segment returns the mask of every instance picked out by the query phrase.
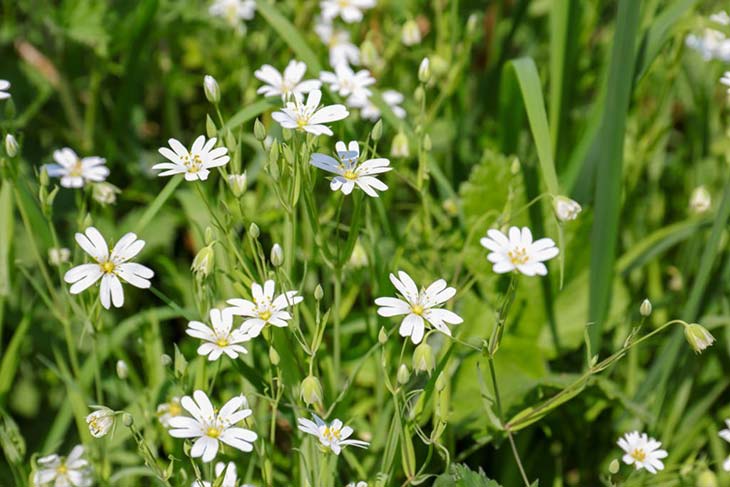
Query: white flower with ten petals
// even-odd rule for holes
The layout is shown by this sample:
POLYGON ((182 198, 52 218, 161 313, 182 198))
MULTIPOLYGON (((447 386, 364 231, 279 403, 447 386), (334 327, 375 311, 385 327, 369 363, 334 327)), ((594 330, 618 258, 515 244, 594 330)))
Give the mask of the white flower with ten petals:
POLYGON ((340 64, 347 63, 354 65, 360 65, 360 50, 350 40, 350 35, 347 31, 340 29, 335 29, 331 23, 320 21, 315 26, 315 31, 321 40, 329 48, 329 62, 331 66, 336 66, 340 64))
POLYGON ((340 96, 347 97, 347 104, 352 107, 362 107, 366 105, 372 93, 367 87, 374 84, 375 80, 367 69, 363 69, 355 73, 348 64, 343 63, 335 66, 335 72, 323 71, 320 74, 320 79, 325 83, 329 84, 331 90, 338 93, 340 96))
POLYGON ((341 120, 347 117, 349 113, 344 105, 338 104, 326 106, 320 106, 321 96, 321 90, 313 90, 309 94, 305 105, 299 97, 295 97, 293 101, 287 102, 286 107, 279 111, 273 113, 272 118, 285 128, 303 131, 317 135, 325 134, 330 136, 334 134, 325 124, 331 122, 341 120))
MULTIPOLYGON (((727 429, 724 429, 719 432, 719 436, 726 441, 730 443, 730 419, 726 419, 725 422, 727 426, 727 429)), ((724 470, 730 472, 730 455, 725 461, 723 465, 724 470)))
POLYGON ((247 429, 233 426, 252 414, 243 395, 232 398, 218 410, 214 409, 207 395, 202 390, 195 390, 193 397, 184 396, 181 401, 182 407, 190 413, 193 417, 177 416, 170 419, 170 435, 177 438, 196 438, 190 451, 190 457, 195 458, 202 457, 202 461, 207 463, 214 459, 218 451, 220 442, 242 451, 249 452, 253 450, 253 443, 257 438, 257 434, 247 429))
POLYGON ((59 177, 61 186, 68 188, 82 188, 86 183, 93 182, 103 182, 109 174, 109 170, 105 165, 107 161, 103 158, 94 156, 81 158, 70 148, 65 148, 54 151, 53 157, 57 164, 47 164, 44 167, 49 177, 59 177))
MULTIPOLYGON (((404 100, 404 95, 395 90, 386 90, 381 93, 383 100, 391 109, 397 118, 402 119, 406 117, 406 111, 400 106, 404 100)), ((376 121, 381 117, 381 112, 379 108, 373 104, 371 100, 368 100, 366 104, 361 109, 360 113, 362 118, 372 121, 376 121)))
POLYGON ((509 230, 509 237, 497 229, 488 229, 487 236, 480 240, 481 245, 491 251, 486 258, 494 264, 493 271, 497 273, 504 273, 516 270, 528 276, 547 275, 547 267, 542 263, 558 255, 559 250, 551 238, 543 238, 533 242, 531 231, 526 227, 520 228, 512 226, 509 230))
POLYGON ((274 67, 268 64, 263 65, 254 73, 255 77, 267 84, 257 90, 257 94, 262 94, 267 97, 278 96, 285 100, 308 93, 321 87, 321 82, 315 79, 302 81, 307 68, 306 63, 299 61, 291 60, 285 69, 283 75, 274 67))
POLYGON ((0 100, 10 98, 11 95, 8 91, 11 85, 7 80, 4 80, 0 79, 0 100))
POLYGON ((297 423, 300 430, 311 435, 316 436, 319 440, 322 448, 326 450, 328 449, 337 455, 340 454, 342 447, 350 445, 361 448, 367 448, 369 443, 361 440, 347 439, 353 434, 353 429, 348 426, 343 426, 343 422, 338 419, 333 420, 329 425, 316 415, 313 415, 315 422, 302 418, 298 418, 297 423))
POLYGON ((456 293, 456 288, 448 287, 445 279, 439 279, 424 289, 419 290, 412 278, 405 272, 399 270, 397 278, 394 274, 390 274, 390 280, 403 298, 383 297, 378 298, 374 301, 379 307, 378 311, 379 316, 388 317, 406 315, 402 321, 399 330, 399 334, 404 337, 410 336, 413 343, 418 344, 423 339, 426 321, 445 335, 451 336, 451 331, 445 324, 461 324, 464 320, 454 312, 438 307, 453 297, 456 293))
POLYGON ((273 280, 267 280, 262 287, 257 283, 252 283, 252 293, 253 301, 242 299, 230 299, 226 302, 232 306, 225 309, 224 313, 246 317, 240 329, 251 338, 258 336, 265 325, 269 324, 278 327, 288 327, 288 321, 292 319, 291 315, 286 309, 302 301, 304 297, 298 296, 298 291, 288 291, 275 297, 275 284, 273 280))
POLYGON ((628 465, 634 465, 637 470, 645 469, 654 475, 665 466, 661 460, 669 454, 664 450, 660 449, 661 443, 643 433, 635 431, 626 434, 618 440, 618 444, 624 451, 623 461, 628 465))
POLYGON ((323 0, 319 3, 322 10, 322 15, 325 20, 331 21, 339 15, 346 23, 360 22, 363 18, 363 10, 369 9, 375 6, 377 0, 323 0))
POLYGON ((85 448, 81 445, 77 445, 71 451, 67 458, 54 454, 42 457, 37 460, 38 468, 33 476, 33 483, 34 487, 89 487, 93 484, 93 481, 88 461, 83 457, 85 448))
POLYGON ((224 353, 232 359, 236 359, 239 353, 244 354, 248 351, 239 344, 248 341, 252 338, 239 329, 232 330, 232 314, 214 308, 210 310, 210 317, 212 328, 199 321, 189 321, 186 333, 191 336, 198 338, 205 342, 197 349, 198 355, 207 356, 209 361, 215 361, 224 353))
POLYGON ((223 147, 213 148, 217 142, 217 138, 211 138, 206 142, 205 136, 201 135, 194 142, 189 152, 177 139, 171 138, 167 141, 172 149, 165 147, 159 148, 159 153, 170 161, 158 163, 152 166, 152 170, 164 170, 158 176, 162 177, 184 173, 186 181, 207 180, 211 168, 222 166, 228 163, 230 159, 227 148, 223 147))
POLYGON ((101 279, 100 294, 101 305, 108 309, 112 303, 115 307, 122 307, 125 299, 120 278, 129 284, 142 289, 149 288, 151 284, 149 280, 154 276, 154 271, 143 265, 127 261, 139 254, 146 243, 142 240, 138 240, 136 234, 130 232, 124 235, 116 244, 110 254, 106 241, 95 227, 87 227, 85 234, 76 233, 75 238, 80 247, 97 262, 84 264, 71 268, 64 276, 64 280, 72 285, 69 291, 73 294, 77 294, 88 288, 101 279))
MULTIPOLYGON (((228 462, 227 466, 224 462, 218 462, 215 466, 215 473, 216 479, 220 478, 223 474, 222 484, 221 482, 220 487, 236 487, 237 481, 237 470, 234 462, 228 462)), ((197 481, 197 480, 192 483, 192 487, 212 487, 213 483, 206 481, 197 481)))
POLYGON ((371 197, 379 197, 376 190, 383 191, 388 189, 387 185, 379 180, 374 176, 392 170, 389 159, 382 158, 370 159, 358 164, 360 154, 359 145, 356 141, 351 141, 348 148, 343 141, 339 141, 336 145, 338 160, 324 154, 316 153, 312 154, 310 164, 314 166, 336 175, 331 181, 330 186, 333 191, 341 191, 346 195, 351 193, 356 185, 371 197))

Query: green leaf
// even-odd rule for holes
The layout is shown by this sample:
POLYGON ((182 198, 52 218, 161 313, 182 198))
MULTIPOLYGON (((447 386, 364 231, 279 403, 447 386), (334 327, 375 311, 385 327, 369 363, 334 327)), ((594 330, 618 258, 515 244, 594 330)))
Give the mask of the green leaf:
POLYGON ((480 467, 476 472, 472 470, 467 466, 462 464, 452 464, 448 472, 439 476, 434 483, 432 487, 502 487, 499 483, 494 480, 488 479, 480 467))

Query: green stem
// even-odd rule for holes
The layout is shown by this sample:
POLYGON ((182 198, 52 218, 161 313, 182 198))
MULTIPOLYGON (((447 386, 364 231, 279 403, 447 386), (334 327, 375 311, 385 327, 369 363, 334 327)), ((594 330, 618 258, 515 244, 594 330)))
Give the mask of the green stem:
POLYGON ((336 380, 339 380, 340 373, 341 359, 340 323, 341 289, 341 270, 338 266, 334 273, 334 311, 333 315, 334 321, 334 337, 333 341, 334 345, 334 375, 336 380))

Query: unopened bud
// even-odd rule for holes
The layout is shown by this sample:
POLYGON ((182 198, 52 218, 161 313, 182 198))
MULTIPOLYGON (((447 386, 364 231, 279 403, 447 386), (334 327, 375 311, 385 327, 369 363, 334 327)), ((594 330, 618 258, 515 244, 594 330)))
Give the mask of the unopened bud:
POLYGON ((431 151, 432 149, 432 142, 429 134, 425 134, 423 138, 423 149, 426 151, 431 151))
POLYGON ((691 348, 697 353, 701 353, 708 348, 714 343, 715 339, 710 333, 710 332, 701 325, 696 323, 692 323, 684 326, 684 331, 685 337, 691 348))
POLYGON ((618 473, 620 469, 620 464, 618 460, 614 458, 610 463, 608 467, 609 472, 612 476, 618 473))
POLYGON ((250 237, 257 240, 260 234, 260 230, 257 224, 252 222, 249 227, 249 233, 250 237))
POLYGON ((300 395, 302 400, 308 405, 318 404, 323 400, 323 393, 321 383, 317 377, 309 375, 302 381, 300 395))
POLYGON ((413 353, 412 362, 413 368, 417 373, 424 372, 428 373, 429 377, 435 366, 435 361, 432 347, 424 341, 416 347, 413 353))
POLYGON ((420 82, 424 84, 428 82, 431 76, 431 71, 429 58, 425 57, 420 64, 418 71, 418 77, 420 82))
POLYGON ((209 102, 217 105, 220 101, 220 89, 216 79, 209 75, 204 76, 204 89, 205 95, 209 102))
POLYGON ((412 46, 420 43, 422 39, 420 30, 418 24, 415 20, 412 19, 407 21, 403 26, 402 30, 401 39, 402 43, 407 46, 412 46))
POLYGON ((558 219, 563 222, 575 220, 582 209, 581 205, 575 201, 562 195, 559 195, 554 198, 553 203, 555 213, 558 219))
POLYGON ((278 353, 274 347, 270 347, 269 350, 269 359, 272 365, 277 366, 279 365, 280 361, 280 357, 278 353))
POLYGON ((212 243, 199 251, 195 257, 192 264, 191 269, 196 275, 205 278, 212 272, 214 266, 215 254, 212 243))
POLYGON ((266 138, 266 131, 265 127, 261 121, 257 118, 254 123, 254 135, 256 139, 260 142, 264 141, 266 138))
POLYGON ((210 245, 215 241, 216 237, 216 232, 214 228, 209 226, 205 228, 204 235, 204 241, 206 245, 210 245))
POLYGON ((711 207, 712 202, 710 193, 705 186, 699 186, 693 190, 690 198, 690 202, 689 206, 691 211, 697 214, 701 214, 707 212, 711 207))
POLYGON ((371 136, 372 140, 377 142, 381 137, 383 128, 382 130, 383 125, 382 123, 382 119, 376 122, 371 132, 371 136))
POLYGON ((116 364, 116 372, 119 379, 123 380, 127 379, 128 375, 128 367, 126 363, 122 360, 118 360, 116 364))
POLYGON ((19 145, 17 141, 13 135, 7 134, 5 138, 5 151, 8 156, 12 158, 17 155, 19 149, 19 145))
POLYGON ((316 301, 321 301, 324 295, 323 289, 321 285, 317 284, 314 291, 314 297, 316 301))
POLYGON ((401 364, 398 370, 397 375, 397 379, 400 384, 403 385, 407 384, 410 378, 410 373, 407 366, 405 364, 401 364))
POLYGON ((229 187, 231 191, 235 197, 240 198, 245 192, 247 188, 247 176, 245 172, 241 174, 232 174, 228 175, 227 179, 229 187))
POLYGON ((93 199, 102 205, 115 204, 117 198, 117 194, 121 193, 121 190, 113 184, 106 182, 100 182, 93 185, 92 194, 93 199))
POLYGON ((644 299, 641 304, 640 307, 640 312, 641 316, 646 317, 650 316, 652 312, 652 306, 651 302, 647 299, 644 299))
POLYGON ((47 187, 50 183, 50 179, 45 166, 41 168, 39 176, 39 183, 41 187, 47 187))
POLYGON ((122 416, 122 421, 124 426, 127 427, 131 427, 134 423, 134 419, 132 415, 128 413, 124 413, 122 416))
POLYGON ((48 252, 49 262, 51 265, 56 266, 66 263, 70 260, 70 249, 66 248, 50 248, 48 252))
POLYGON ((409 144, 408 139, 406 135, 403 131, 399 131, 393 139, 391 149, 391 156, 405 158, 409 156, 409 144))
POLYGON ((274 267, 280 267, 284 262, 284 258, 283 251, 281 247, 277 242, 271 247, 270 258, 271 262, 274 267))
POLYGON ((388 337, 384 327, 380 327, 382 328, 379 330, 378 339, 379 343, 383 346, 386 342, 387 344, 388 337))
POLYGON ((360 47, 360 59, 363 65, 369 67, 375 67, 378 63, 379 58, 377 50, 374 44, 369 40, 365 40, 360 47))
POLYGON ((443 370, 438 376, 435 385, 435 387, 438 392, 442 392, 445 388, 447 384, 447 380, 445 376, 443 370))
POLYGON ((717 477, 714 472, 708 469, 707 468, 697 476, 696 487, 717 487, 719 486, 717 477))
POLYGON ((172 364, 172 358, 167 354, 162 354, 160 358, 161 362, 162 365, 166 367, 172 364))

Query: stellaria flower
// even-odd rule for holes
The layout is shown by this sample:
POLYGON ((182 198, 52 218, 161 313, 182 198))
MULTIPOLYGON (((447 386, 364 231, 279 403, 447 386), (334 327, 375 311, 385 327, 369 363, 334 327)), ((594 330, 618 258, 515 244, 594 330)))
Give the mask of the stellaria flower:
POLYGON ((0 79, 0 100, 6 99, 11 97, 10 93, 8 91, 11 85, 7 80, 0 79))
POLYGON ((346 486, 347 487, 368 487, 368 483, 364 481, 358 481, 357 483, 353 482, 348 483, 346 486))
POLYGON ((720 25, 725 26, 730 25, 730 17, 727 12, 723 10, 710 15, 709 19, 714 22, 720 25))
POLYGON ((324 71, 320 72, 320 79, 325 83, 329 84, 331 90, 337 92, 340 96, 347 97, 347 104, 352 107, 362 107, 366 105, 372 93, 367 87, 375 83, 375 80, 367 69, 360 70, 356 73, 347 63, 342 63, 334 66, 334 72, 324 71))
POLYGON ((228 163, 230 159, 227 148, 223 147, 213 148, 217 142, 217 138, 211 138, 206 142, 205 136, 201 135, 195 139, 190 151, 180 142, 172 137, 167 141, 172 149, 165 147, 159 148, 159 153, 171 162, 158 163, 152 166, 152 170, 163 170, 158 176, 162 177, 184 173, 186 181, 207 180, 211 168, 222 166, 228 163))
POLYGON ((114 411, 106 407, 100 407, 85 417, 91 435, 96 438, 100 438, 106 435, 111 429, 114 423, 114 419, 115 415, 114 411))
POLYGON ((253 301, 245 299, 230 299, 226 302, 232 306, 223 311, 236 316, 242 316, 246 318, 241 326, 241 330, 252 338, 258 336, 265 325, 269 324, 278 327, 288 327, 288 321, 292 319, 291 315, 286 309, 304 300, 295 290, 285 292, 274 297, 275 289, 275 284, 273 280, 267 280, 263 286, 253 282, 251 290, 253 301))
POLYGON ((214 308, 209 311, 212 328, 199 321, 189 321, 186 333, 191 336, 205 341, 197 350, 198 355, 207 356, 209 361, 215 361, 224 353, 232 359, 236 359, 239 353, 244 354, 248 352, 240 343, 248 341, 252 338, 239 329, 232 330, 232 314, 214 308))
MULTIPOLYGON (((724 429, 719 432, 719 436, 726 441, 730 443, 730 419, 726 419, 725 422, 727 426, 727 429, 724 429)), ((723 464, 723 469, 730 472, 730 455, 723 464)))
MULTIPOLYGON (((215 473, 216 479, 223 475, 222 484, 221 482, 220 487, 236 487, 237 481, 237 470, 234 462, 229 462, 226 464, 223 462, 218 462, 215 466, 215 473)), ((193 482, 192 487, 212 487, 213 483, 208 481, 196 481, 193 482)))
POLYGON ((643 433, 634 431, 626 434, 618 440, 618 444, 624 451, 623 461, 628 465, 634 465, 637 470, 644 469, 655 475, 659 470, 663 470, 664 465, 661 459, 667 457, 668 453, 664 450, 660 449, 661 443, 643 433))
POLYGON ((298 427, 301 431, 317 437, 319 439, 321 446, 324 450, 330 450, 337 455, 340 454, 342 447, 350 445, 361 448, 367 448, 369 443, 361 440, 347 439, 353 434, 353 429, 348 426, 343 426, 343 422, 338 419, 333 420, 329 425, 316 415, 313 415, 315 422, 301 417, 297 419, 298 427))
POLYGON ((582 210, 581 205, 575 201, 562 195, 559 195, 554 198, 553 203, 555 213, 559 221, 565 222, 575 220, 582 210))
POLYGON ((730 62, 730 39, 727 38, 724 33, 712 28, 705 28, 701 36, 693 34, 688 35, 685 42, 687 46, 695 50, 707 61, 715 59, 725 62, 730 62))
POLYGON ((169 402, 165 403, 159 404, 157 408, 156 414, 161 424, 166 428, 170 428, 170 419, 179 416, 183 414, 183 410, 178 396, 173 396, 169 402))
POLYGON ((448 287, 445 279, 438 279, 424 289, 419 290, 412 278, 406 272, 398 271, 398 276, 390 273, 390 280, 403 298, 381 297, 376 299, 375 304, 379 306, 378 312, 379 316, 388 317, 406 315, 402 321, 399 330, 399 334, 404 337, 410 336, 413 343, 418 344, 423 339, 425 328, 425 321, 444 334, 451 336, 451 331, 445 324, 461 324, 464 320, 454 312, 438 307, 453 297, 456 293, 456 288, 448 287))
POLYGON ((33 481, 34 487, 90 487, 93 483, 89 463, 84 457, 84 446, 78 445, 71 450, 67 458, 54 454, 42 457, 37 460, 38 467, 33 476, 33 481))
POLYGON ((700 214, 707 212, 711 208, 712 200, 710 193, 705 186, 702 185, 695 188, 691 194, 690 198, 689 207, 693 213, 700 214))
POLYGON ((53 247, 48 250, 48 255, 49 263, 54 266, 59 266, 62 264, 67 263, 70 259, 71 254, 70 249, 64 247, 58 248, 53 247))
POLYGON ((95 227, 88 227, 84 234, 76 233, 75 238, 80 247, 97 262, 84 264, 71 268, 64 276, 65 282, 72 284, 69 293, 77 294, 88 288, 101 279, 100 294, 101 305, 108 309, 112 303, 115 307, 121 307, 124 302, 124 295, 120 278, 129 284, 142 289, 149 288, 151 284, 149 280, 154 276, 154 272, 146 266, 128 261, 139 253, 145 245, 145 241, 137 239, 137 235, 131 232, 124 235, 116 244, 110 254, 106 241, 95 227))
POLYGON ((480 240, 481 245, 491 251, 487 256, 488 260, 493 263, 493 271, 497 273, 504 273, 516 270, 527 276, 547 275, 547 267, 542 263, 558 255, 559 250, 551 238, 543 238, 533 242, 533 238, 530 229, 526 227, 520 228, 514 226, 509 229, 509 237, 497 229, 488 229, 487 236, 480 240))
POLYGON ((267 84, 257 90, 257 94, 262 94, 267 97, 279 96, 286 101, 296 96, 308 93, 321 88, 321 81, 314 79, 302 81, 307 68, 306 63, 295 60, 291 60, 285 69, 283 75, 275 68, 269 64, 265 64, 254 73, 255 77, 267 84))
POLYGON ((330 183, 330 188, 334 191, 340 190, 346 195, 351 193, 356 185, 371 197, 379 197, 376 190, 385 191, 389 187, 378 179, 373 175, 384 173, 392 170, 389 159, 382 158, 370 159, 358 164, 360 155, 358 141, 351 141, 347 148, 344 142, 340 141, 335 145, 339 161, 329 156, 319 153, 312 154, 310 164, 314 166, 336 175, 330 183))
POLYGON ((321 90, 313 90, 308 95, 306 104, 303 103, 300 97, 295 97, 293 101, 287 102, 286 107, 279 111, 273 113, 272 118, 278 122, 282 127, 290 129, 295 129, 318 135, 324 134, 332 136, 333 132, 324 124, 344 119, 350 114, 344 105, 338 104, 326 106, 320 106, 321 96, 321 90))
POLYGON ((322 10, 322 15, 325 20, 331 21, 339 15, 346 23, 360 22, 363 18, 363 10, 371 8, 375 6, 377 0, 323 0, 319 3, 322 10))
POLYGON ((250 20, 254 17, 256 6, 255 0, 215 0, 208 9, 210 15, 224 19, 229 25, 240 31, 244 30, 245 25, 242 21, 250 20))
POLYGON ((192 397, 184 396, 181 401, 182 407, 193 417, 175 416, 169 420, 170 427, 169 434, 177 438, 196 438, 190 451, 190 457, 195 458, 202 457, 202 461, 207 463, 214 459, 218 451, 220 442, 242 451, 249 452, 253 450, 253 443, 258 437, 256 433, 247 429, 233 426, 253 414, 243 394, 231 399, 218 410, 214 408, 205 392, 196 389, 192 397))
POLYGON ((57 164, 47 164, 44 167, 49 177, 60 177, 60 185, 66 188, 82 188, 86 183, 93 182, 103 182, 109 174, 109 170, 105 165, 107 161, 103 158, 94 156, 81 158, 70 148, 65 148, 58 150, 54 150, 53 157, 57 164))
MULTIPOLYGON (((404 95, 395 90, 386 90, 381 93, 383 100, 391 109, 397 118, 402 119, 406 117, 406 111, 400 106, 404 100, 404 95)), ((381 115, 380 109, 372 103, 372 100, 368 99, 367 103, 361 108, 360 114, 362 118, 373 122, 378 120, 381 115)))
POLYGON ((315 31, 319 38, 329 48, 329 62, 331 66, 336 66, 343 63, 348 63, 352 65, 360 65, 360 50, 350 40, 350 35, 347 31, 340 29, 336 29, 330 22, 319 20, 315 26, 315 31))

